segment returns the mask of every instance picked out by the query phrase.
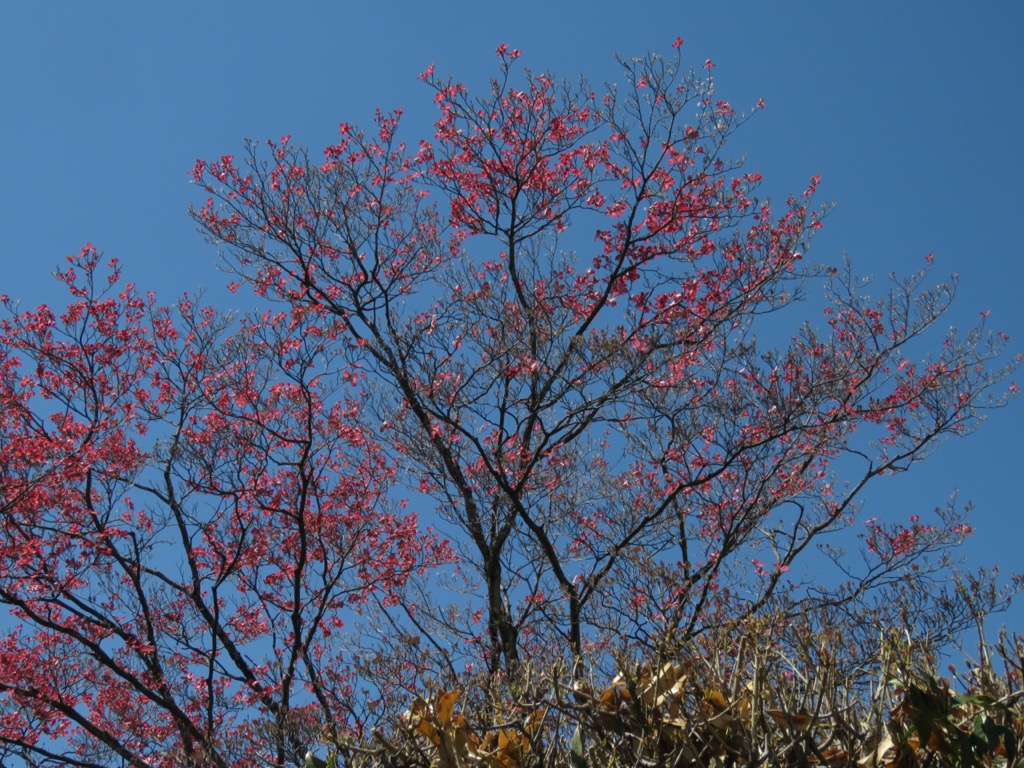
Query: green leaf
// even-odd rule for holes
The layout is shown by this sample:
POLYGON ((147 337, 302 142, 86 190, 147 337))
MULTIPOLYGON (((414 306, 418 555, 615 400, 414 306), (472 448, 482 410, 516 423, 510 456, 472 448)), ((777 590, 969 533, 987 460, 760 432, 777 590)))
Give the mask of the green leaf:
POLYGON ((588 768, 588 764, 584 754, 584 749, 582 733, 578 725, 570 741, 570 761, 573 768, 588 768))
POLYGON ((1012 764, 1016 756, 1017 743, 1015 734, 1011 728, 995 723, 988 715, 978 714, 973 723, 972 734, 975 744, 981 746, 984 751, 989 754, 994 754, 1002 741, 1006 754, 1008 764, 1012 764))
POLYGON ((966 704, 971 704, 979 706, 985 709, 990 709, 994 708, 1005 709, 1005 707, 992 697, 980 694, 957 695, 954 699, 957 703, 966 704))

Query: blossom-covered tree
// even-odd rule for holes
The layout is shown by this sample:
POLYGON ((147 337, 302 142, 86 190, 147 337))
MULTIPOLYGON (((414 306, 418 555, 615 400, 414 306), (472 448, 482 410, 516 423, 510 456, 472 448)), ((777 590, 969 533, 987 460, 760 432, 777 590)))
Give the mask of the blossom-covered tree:
POLYGON ((12 610, 0 644, 1 740, 31 765, 233 765, 258 753, 276 764, 291 764, 332 723, 344 724, 350 715, 351 674, 343 660, 345 648, 332 642, 347 610, 372 600, 399 601, 409 576, 452 557, 443 541, 419 530, 416 515, 398 509, 388 496, 395 470, 372 435, 358 425, 358 404, 349 394, 355 374, 329 352, 330 335, 315 311, 303 307, 232 321, 188 299, 166 309, 121 282, 115 262, 104 273, 95 250, 87 247, 60 276, 74 298, 61 316, 45 308, 12 314, 3 324, 0 459, 3 493, 0 600, 12 610))
POLYGON ((854 521, 864 488, 876 477, 909 469, 945 438, 973 429, 1006 373, 1003 337, 978 328, 925 345, 954 295, 952 282, 926 287, 927 268, 878 289, 804 257, 822 214, 810 204, 819 179, 779 207, 754 196, 761 177, 726 159, 724 145, 745 118, 715 95, 710 73, 682 70, 679 54, 623 60, 623 84, 600 89, 517 68, 518 51, 501 46, 498 75, 482 97, 428 69, 423 75, 440 112, 433 138, 408 147, 397 136, 400 113, 380 113, 370 134, 342 123, 339 141, 318 157, 284 139, 195 166, 194 178, 209 199, 193 215, 266 312, 233 322, 188 300, 164 310, 110 273, 108 288, 91 249, 61 276, 75 296, 65 315, 13 309, 3 328, 3 554, 0 600, 13 608, 0 662, 0 742, 36 763, 222 765, 249 758, 287 765, 318 739, 339 740, 418 687, 457 681, 467 668, 510 685, 530 662, 611 668, 617 658, 663 653, 671 642, 756 616, 852 615, 904 577, 935 597, 924 558, 958 542, 969 530, 953 505, 930 521, 875 514, 866 531, 861 571, 830 549, 842 569, 832 585, 802 581, 798 558, 854 521), (822 300, 823 316, 780 334, 804 294, 822 300), (767 345, 754 335, 765 322, 782 345, 767 345))

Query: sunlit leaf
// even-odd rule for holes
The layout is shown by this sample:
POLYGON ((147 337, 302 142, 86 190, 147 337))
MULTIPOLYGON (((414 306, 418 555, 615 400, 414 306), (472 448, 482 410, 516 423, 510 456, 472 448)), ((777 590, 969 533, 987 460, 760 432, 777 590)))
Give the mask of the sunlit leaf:
POLYGON ((588 768, 588 763, 584 754, 584 746, 582 732, 578 726, 573 734, 570 744, 570 761, 573 768, 588 768))
POLYGON ((435 700, 435 716, 442 727, 446 727, 451 721, 455 703, 460 695, 462 690, 456 690, 441 694, 435 700))

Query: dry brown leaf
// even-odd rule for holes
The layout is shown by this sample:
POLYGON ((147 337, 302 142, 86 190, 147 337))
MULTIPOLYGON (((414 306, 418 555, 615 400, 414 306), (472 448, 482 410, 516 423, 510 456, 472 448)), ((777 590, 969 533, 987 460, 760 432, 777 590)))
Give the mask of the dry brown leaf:
POLYGON ((428 719, 422 718, 415 724, 414 729, 429 740, 436 746, 440 746, 441 742, 441 737, 436 727, 428 719))
POLYGON ((461 690, 454 690, 443 694, 439 694, 435 701, 434 708, 435 716, 442 727, 447 727, 451 721, 454 709, 455 702, 461 694, 461 690))
POLYGON ((685 675, 683 666, 675 662, 667 662, 652 679, 645 681, 639 692, 640 699, 647 707, 658 706, 664 701, 665 695, 679 687, 681 679, 685 675))
POLYGON ((705 711, 712 716, 707 718, 706 722, 720 730, 725 730, 729 728, 736 719, 730 711, 730 705, 722 693, 714 689, 710 689, 705 692, 704 699, 705 711))
MULTIPOLYGON (((850 764, 850 756, 845 750, 837 748, 829 748, 821 751, 820 755, 824 760, 824 764, 834 768, 841 768, 850 764)), ((821 760, 817 756, 812 756, 808 759, 812 762, 821 764, 821 760)))
POLYGON ((608 711, 616 711, 622 703, 630 701, 632 697, 627 689, 622 684, 614 684, 604 690, 599 699, 608 711))
POLYGON ((541 708, 533 711, 524 726, 524 731, 534 737, 541 727, 547 715, 547 708, 541 708))
POLYGON ((794 713, 787 713, 781 710, 768 710, 767 713, 775 722, 782 729, 800 732, 806 732, 814 723, 816 719, 811 716, 806 714, 794 713))
POLYGON ((873 753, 864 756, 856 762, 864 768, 877 768, 889 765, 895 758, 898 750, 890 735, 886 734, 877 746, 873 753))
POLYGON ((454 739, 456 748, 460 755, 465 754, 474 754, 479 748, 481 740, 477 734, 471 729, 467 720, 461 713, 453 717, 452 722, 454 729, 454 739))
POLYGON ((729 708, 729 705, 723 694, 717 690, 713 689, 709 689, 705 694, 704 698, 707 703, 711 705, 716 712, 722 712, 729 708))

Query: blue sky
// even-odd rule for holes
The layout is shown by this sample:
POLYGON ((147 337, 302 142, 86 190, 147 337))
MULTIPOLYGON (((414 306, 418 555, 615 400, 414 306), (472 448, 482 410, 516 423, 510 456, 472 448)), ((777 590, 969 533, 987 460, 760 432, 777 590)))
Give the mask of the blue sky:
MULTIPOLYGON (((225 280, 216 270, 216 252, 199 237, 185 210, 199 200, 187 177, 194 160, 238 152, 245 137, 259 139, 287 134, 316 149, 331 141, 340 120, 369 125, 374 107, 406 109, 403 136, 411 142, 431 130, 431 92, 415 79, 427 64, 477 86, 493 71, 493 50, 501 41, 523 50, 525 65, 600 82, 619 76, 613 56, 668 49, 677 35, 685 37, 684 57, 697 66, 712 57, 720 96, 743 108, 764 97, 767 107, 732 140, 732 151, 765 176, 763 191, 782 197, 821 173, 821 197, 838 203, 811 255, 834 264, 848 251, 857 271, 881 275, 916 269, 926 253, 935 252, 936 276, 959 272, 962 288, 950 322, 968 327, 982 310, 1024 350, 1023 265, 1021 245, 1024 101, 1024 6, 1017 1, 957 2, 766 2, 555 0, 360 3, 316 1, 45 2, 6 3, 0 28, 0 221, 4 237, 0 290, 33 305, 61 299, 48 273, 87 241, 123 261, 127 277, 166 300, 205 285, 217 296, 225 280)), ((1019 569, 1024 520, 1017 481, 1024 466, 1024 405, 1018 402, 992 416, 976 435, 947 445, 916 471, 877 487, 870 515, 899 517, 931 511, 955 488, 976 504, 974 539, 964 551, 972 564, 1019 569)), ((1024 607, 999 620, 1024 631, 1024 607)))

